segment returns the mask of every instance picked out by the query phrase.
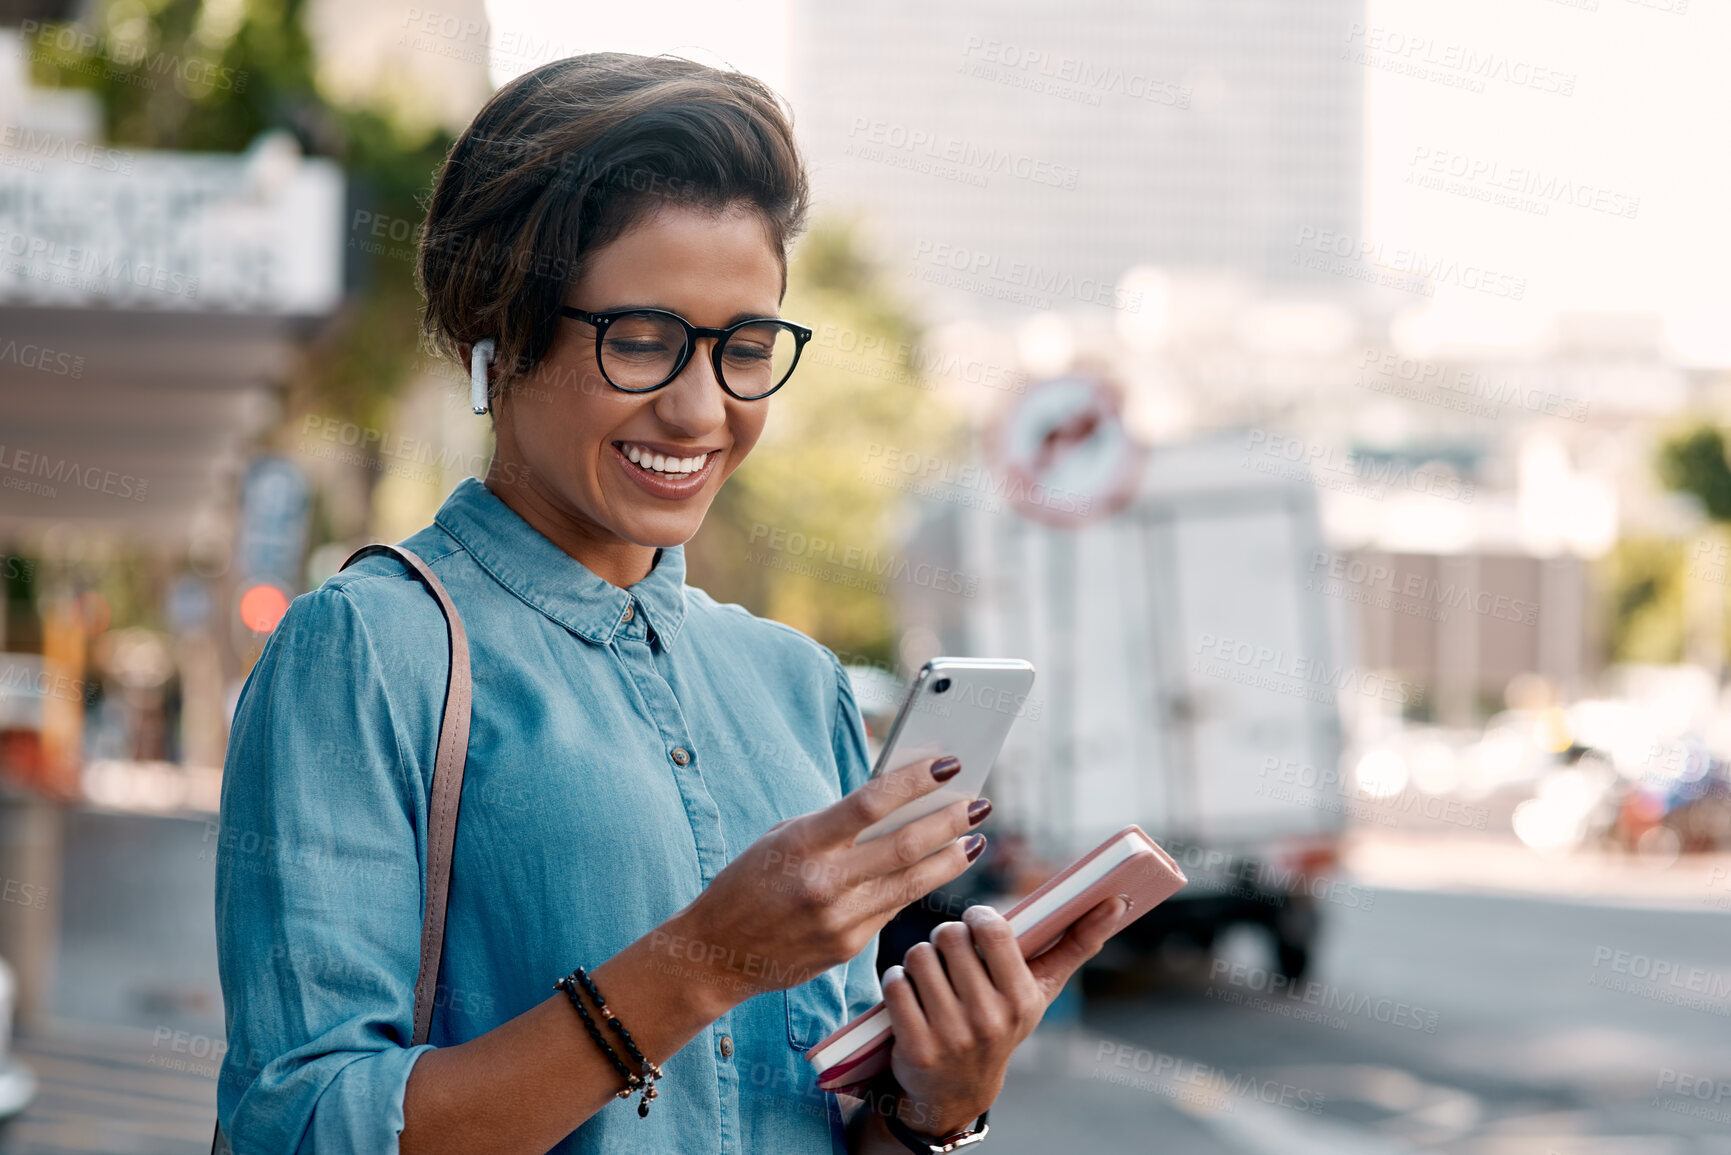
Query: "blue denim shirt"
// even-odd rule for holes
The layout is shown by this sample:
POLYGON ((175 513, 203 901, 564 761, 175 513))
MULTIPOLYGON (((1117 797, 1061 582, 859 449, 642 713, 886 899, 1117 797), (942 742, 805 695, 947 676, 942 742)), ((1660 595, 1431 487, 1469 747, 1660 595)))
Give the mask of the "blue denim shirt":
MULTIPOLYGON (((454 856, 444 954, 429 1044, 410 1047, 422 915, 428 799, 448 669, 447 630, 434 598, 391 557, 370 557, 295 600, 246 682, 234 720, 223 779, 217 875, 219 961, 229 1038, 218 1089, 218 1115, 237 1155, 397 1152, 406 1079, 425 1050, 475 1038, 548 998, 557 977, 606 960, 692 901, 728 862, 777 822, 830 804, 869 776, 864 730, 848 681, 833 653, 801 634, 685 585, 683 547, 662 549, 649 576, 625 590, 602 580, 528 525, 472 477, 458 485, 430 526, 406 540, 446 585, 467 629, 474 677, 473 717, 454 856)), ((634 1101, 613 1100, 552 1150, 564 1153, 845 1151, 835 1098, 816 1090, 806 1050, 880 997, 871 950, 800 986, 745 1000, 665 1062, 660 1096, 645 1120, 634 1101)))

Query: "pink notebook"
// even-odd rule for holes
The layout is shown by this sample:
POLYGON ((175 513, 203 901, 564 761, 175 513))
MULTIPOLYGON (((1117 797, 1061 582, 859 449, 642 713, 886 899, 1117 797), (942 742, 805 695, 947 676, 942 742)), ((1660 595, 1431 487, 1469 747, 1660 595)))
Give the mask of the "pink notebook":
MULTIPOLYGON (((1025 958, 1033 958, 1057 942, 1076 920, 1100 903, 1117 894, 1130 902, 1113 934, 1177 892, 1187 880, 1175 861, 1136 825, 1120 830, 1005 912, 1025 958)), ((861 1087, 889 1065, 893 1039, 889 1012, 882 1001, 814 1046, 806 1059, 819 1070, 818 1084, 822 1090, 845 1093, 861 1087)))

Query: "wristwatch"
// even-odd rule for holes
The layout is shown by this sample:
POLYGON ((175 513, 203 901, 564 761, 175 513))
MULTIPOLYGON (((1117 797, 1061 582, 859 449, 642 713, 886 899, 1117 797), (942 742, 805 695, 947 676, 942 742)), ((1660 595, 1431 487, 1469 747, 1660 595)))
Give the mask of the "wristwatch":
POLYGON ((895 1111, 888 1112, 884 1117, 890 1133, 908 1149, 921 1155, 940 1155, 973 1145, 984 1140, 989 1131, 987 1119, 990 1110, 982 1113, 970 1128, 934 1138, 917 1135, 904 1125, 895 1111))

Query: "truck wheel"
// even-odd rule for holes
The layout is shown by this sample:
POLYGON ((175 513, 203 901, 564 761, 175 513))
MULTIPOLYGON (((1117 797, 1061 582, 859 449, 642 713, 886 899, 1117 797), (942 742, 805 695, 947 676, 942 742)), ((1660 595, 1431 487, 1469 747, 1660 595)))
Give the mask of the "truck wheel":
POLYGON ((1272 927, 1274 935, 1278 967, 1283 977, 1295 981, 1302 978, 1309 968, 1312 948, 1320 925, 1320 916, 1315 904, 1308 896, 1292 895, 1286 906, 1279 911, 1272 927))

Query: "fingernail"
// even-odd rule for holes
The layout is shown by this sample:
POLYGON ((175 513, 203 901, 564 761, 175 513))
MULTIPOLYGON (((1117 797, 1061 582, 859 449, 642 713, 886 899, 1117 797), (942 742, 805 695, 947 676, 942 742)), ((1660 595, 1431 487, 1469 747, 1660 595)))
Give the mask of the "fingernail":
POLYGON ((969 825, 977 825, 985 819, 992 811, 992 802, 984 797, 971 802, 967 810, 969 825))
POLYGON ((984 834, 975 833, 969 836, 964 844, 967 860, 971 863, 977 859, 985 847, 987 840, 984 834))
POLYGON ((939 782, 947 781, 954 777, 960 772, 961 766, 959 758, 952 756, 945 756, 936 760, 931 767, 931 775, 939 782))

